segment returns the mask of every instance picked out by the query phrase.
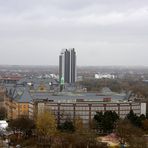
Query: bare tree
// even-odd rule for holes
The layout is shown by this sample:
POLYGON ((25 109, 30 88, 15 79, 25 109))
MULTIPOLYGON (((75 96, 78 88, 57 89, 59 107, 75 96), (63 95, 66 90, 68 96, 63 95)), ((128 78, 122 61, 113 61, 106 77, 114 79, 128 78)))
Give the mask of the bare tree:
POLYGON ((0 120, 3 120, 7 118, 7 111, 5 107, 0 107, 0 120))

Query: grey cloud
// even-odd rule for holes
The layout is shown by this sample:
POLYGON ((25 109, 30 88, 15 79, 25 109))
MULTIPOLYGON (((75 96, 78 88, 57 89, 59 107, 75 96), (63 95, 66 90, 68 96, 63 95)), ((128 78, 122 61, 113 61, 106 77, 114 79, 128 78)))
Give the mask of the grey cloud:
POLYGON ((0 51, 4 56, 0 58, 0 64, 40 64, 38 65, 47 64, 58 64, 58 55, 62 48, 75 47, 78 53, 78 64, 81 65, 117 65, 115 64, 124 65, 128 64, 130 65, 134 64, 141 65, 148 65, 148 61, 146 57, 148 45, 147 41, 148 35, 148 31, 147 27, 148 23, 148 1, 146 0, 139 1, 139 0, 87 0, 12 0, 0 0, 0 51), (137 60, 139 56, 143 60, 137 60), (134 56, 131 54, 134 52, 134 56))

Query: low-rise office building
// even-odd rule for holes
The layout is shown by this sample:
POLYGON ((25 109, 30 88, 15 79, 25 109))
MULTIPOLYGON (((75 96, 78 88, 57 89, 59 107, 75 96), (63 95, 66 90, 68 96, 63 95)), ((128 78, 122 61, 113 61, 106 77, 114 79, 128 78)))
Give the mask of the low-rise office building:
POLYGON ((75 121, 75 118, 80 117, 83 121, 84 124, 88 124, 91 125, 92 121, 93 118, 96 113, 97 112, 114 111, 118 114, 120 118, 125 118, 126 116, 130 111, 131 110, 133 110, 137 115, 146 114, 146 104, 144 103, 126 102, 108 102, 90 101, 82 101, 61 103, 50 101, 52 100, 35 100, 34 103, 34 109, 36 112, 34 113, 38 114, 41 112, 48 110, 52 111, 55 116, 56 116, 58 124, 62 122, 67 118, 69 118, 74 121, 75 121))

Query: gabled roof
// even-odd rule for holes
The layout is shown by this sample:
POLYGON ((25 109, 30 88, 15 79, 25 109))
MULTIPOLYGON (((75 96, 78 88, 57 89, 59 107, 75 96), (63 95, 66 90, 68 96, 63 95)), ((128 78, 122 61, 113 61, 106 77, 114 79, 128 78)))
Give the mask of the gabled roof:
POLYGON ((21 103, 26 103, 31 101, 32 99, 32 97, 30 93, 28 88, 26 87, 25 86, 24 90, 21 95, 19 93, 15 98, 15 100, 19 102, 19 103, 23 102, 21 103))

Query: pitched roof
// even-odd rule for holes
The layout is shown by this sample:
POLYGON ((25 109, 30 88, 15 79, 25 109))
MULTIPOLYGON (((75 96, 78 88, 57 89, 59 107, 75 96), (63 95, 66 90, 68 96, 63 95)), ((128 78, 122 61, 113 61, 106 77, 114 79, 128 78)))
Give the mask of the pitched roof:
POLYGON ((18 94, 15 99, 19 102, 21 102, 26 103, 31 101, 32 99, 32 97, 27 87, 25 88, 24 89, 24 90, 21 95, 18 94))

